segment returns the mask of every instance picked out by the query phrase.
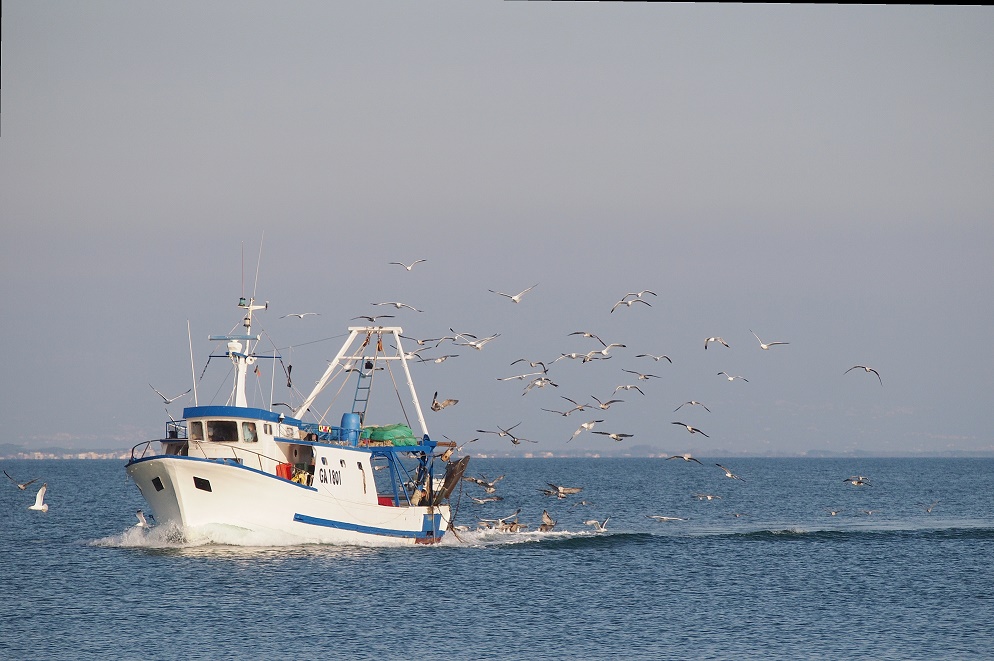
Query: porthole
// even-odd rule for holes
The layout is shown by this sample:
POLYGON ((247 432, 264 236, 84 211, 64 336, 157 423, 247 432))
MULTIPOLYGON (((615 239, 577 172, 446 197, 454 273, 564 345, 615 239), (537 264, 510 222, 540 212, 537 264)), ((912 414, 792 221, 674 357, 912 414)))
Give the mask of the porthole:
POLYGON ((152 483, 156 491, 162 491, 164 488, 162 481, 159 477, 153 477, 152 483))
POLYGON ((194 477, 194 484, 197 489, 203 490, 208 492, 212 492, 211 484, 210 484, 209 480, 202 478, 198 477, 194 477))

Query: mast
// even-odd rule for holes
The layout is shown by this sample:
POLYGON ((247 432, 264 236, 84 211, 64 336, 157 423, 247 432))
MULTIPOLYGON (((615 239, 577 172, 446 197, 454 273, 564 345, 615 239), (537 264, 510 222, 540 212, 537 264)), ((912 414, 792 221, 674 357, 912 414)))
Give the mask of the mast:
POLYGON ((232 361, 234 368, 234 377, 232 393, 230 399, 232 405, 240 407, 247 407, 245 380, 249 367, 255 364, 257 358, 252 352, 251 342, 260 340, 260 336, 251 334, 252 317, 254 310, 268 309, 268 301, 263 305, 256 305, 254 298, 247 299, 243 297, 239 299, 238 307, 247 310, 242 323, 246 333, 239 335, 208 336, 210 341, 227 341, 227 354, 232 361), (245 342, 244 351, 242 342, 245 342))

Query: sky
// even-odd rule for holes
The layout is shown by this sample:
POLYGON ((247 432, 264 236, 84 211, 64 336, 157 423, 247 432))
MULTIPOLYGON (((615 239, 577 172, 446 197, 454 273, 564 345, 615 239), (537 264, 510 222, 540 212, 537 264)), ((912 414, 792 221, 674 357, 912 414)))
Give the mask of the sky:
MULTIPOLYGON (((474 442, 466 451, 487 454, 602 453, 727 455, 990 453, 994 446, 989 420, 994 353, 988 337, 994 315, 994 10, 988 7, 452 2, 13 2, 4 3, 0 114, 0 263, 4 284, 1 442, 37 450, 125 448, 162 435, 168 416, 179 417, 193 394, 166 406, 149 386, 173 396, 197 383, 198 402, 223 404, 231 387, 223 360, 210 360, 209 335, 232 331, 242 318, 236 299, 253 293, 271 306, 255 318, 269 351, 293 366, 294 388, 286 388, 281 366, 263 360, 250 403, 301 402, 359 315, 385 313, 375 302, 403 301, 424 312, 389 309, 407 337, 435 338, 455 332, 499 336, 480 350, 446 343, 421 355, 459 357, 410 367, 421 401, 455 397, 458 405, 425 414, 432 437, 474 442), (525 380, 497 381, 524 372, 516 359, 543 360, 555 385, 524 391, 525 380), (602 347, 577 330, 623 345, 598 362, 553 359, 602 347), (633 383, 610 409, 554 414, 633 383), (477 430, 517 425, 522 445, 477 430), (576 428, 596 418, 598 431, 633 434, 620 442, 576 428), (644 290, 647 304, 611 309, 626 293, 644 290), (534 286, 517 304, 489 290, 513 294, 534 286), (752 331, 765 341, 789 342, 763 351, 752 331), (709 435, 691 434, 673 422, 686 422, 709 435), (409 271, 393 264, 426 259, 409 271), (637 354, 667 354, 659 363, 637 354), (625 370, 656 375, 641 381, 625 370)), ((401 422, 387 405, 368 411, 369 423, 401 422)))

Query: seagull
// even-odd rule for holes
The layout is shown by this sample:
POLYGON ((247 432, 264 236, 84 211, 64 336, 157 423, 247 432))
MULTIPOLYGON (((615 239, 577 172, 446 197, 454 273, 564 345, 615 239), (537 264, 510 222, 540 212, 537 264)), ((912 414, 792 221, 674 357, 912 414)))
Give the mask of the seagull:
POLYGON ((490 289, 489 291, 491 292, 508 298, 515 303, 519 303, 524 294, 530 291, 536 287, 538 283, 522 291, 515 295, 512 295, 490 289))
POLYGON ((425 358, 418 356, 419 359, 423 362, 432 362, 438 364, 443 362, 449 358, 460 357, 457 355, 443 355, 433 358, 425 358))
POLYGON ((493 480, 488 480, 482 473, 479 477, 463 477, 463 481, 468 481, 477 484, 482 487, 489 494, 496 492, 496 484, 506 476, 502 475, 493 480))
POLYGON ((474 496, 470 496, 474 503, 481 504, 485 504, 491 502, 498 502, 503 500, 503 496, 491 496, 480 498, 474 496))
POLYGON ((388 264, 395 265, 399 265, 403 267, 408 271, 411 271, 416 264, 428 261, 425 259, 418 259, 413 262, 409 265, 404 264, 400 262, 391 262, 388 264))
POLYGON ((591 519, 584 521, 584 524, 593 527, 595 532, 605 532, 607 523, 611 517, 607 517, 602 523, 594 519, 591 519))
POLYGON ((522 396, 528 393, 531 389, 536 387, 543 388, 548 385, 555 387, 559 386, 549 378, 544 376, 540 376, 530 382, 525 388, 522 394, 522 396))
MULTIPOLYGON (((621 403, 625 400, 614 399, 610 399, 605 402, 603 402, 594 396, 590 396, 597 402, 599 408, 603 410, 608 410, 613 403, 621 403)), ((593 405, 587 405, 592 406, 593 405)))
POLYGON ((600 431, 593 431, 592 433, 609 436, 613 440, 620 442, 627 438, 633 437, 633 434, 619 433, 612 433, 600 431))
POLYGON ((164 395, 150 384, 149 385, 164 401, 167 405, 189 393, 192 389, 192 388, 176 396, 172 397, 168 397, 164 395))
POLYGON ((533 368, 540 367, 542 368, 543 373, 547 373, 548 370, 544 362, 540 361, 530 361, 526 359, 522 358, 511 362, 510 364, 513 365, 519 362, 525 362, 529 364, 529 366, 533 368))
POLYGON ((461 346, 469 346, 473 348, 478 350, 482 350, 484 345, 490 341, 500 336, 500 332, 489 337, 469 341, 460 343, 459 341, 454 343, 461 346))
POLYGON ((546 495, 557 495, 558 498, 562 499, 569 495, 573 495, 582 491, 584 487, 568 487, 551 483, 547 483, 551 490, 542 490, 545 491, 551 491, 551 493, 546 495))
POLYGON ((440 401, 437 398, 439 392, 435 391, 431 405, 431 411, 440 411, 446 407, 451 406, 457 404, 459 400, 453 399, 447 399, 440 401))
POLYGON ((669 363, 673 362, 669 356, 665 355, 659 355, 659 356, 652 354, 639 354, 635 357, 648 357, 652 359, 656 362, 660 361, 662 359, 666 359, 669 363))
MULTIPOLYGON (((440 459, 444 462, 448 462, 454 452, 460 452, 465 445, 479 440, 479 438, 475 438, 467 441, 460 445, 453 447, 448 448, 440 455, 440 459)), ((447 440, 451 441, 451 439, 443 434, 443 437, 447 440)))
POLYGON ((693 461, 703 466, 702 462, 701 462, 689 453, 686 453, 682 455, 674 455, 667 458, 667 460, 678 459, 682 459, 687 462, 693 461))
POLYGON ((676 408, 674 412, 678 411, 681 408, 686 405, 698 405, 703 407, 706 411, 710 412, 707 406, 702 403, 695 400, 692 400, 685 402, 676 408))
POLYGON ((494 431, 488 430, 476 429, 477 433, 490 433, 495 434, 501 437, 510 436, 510 432, 515 428, 521 424, 520 422, 506 429, 498 426, 498 431, 494 431))
POLYGON ((622 371, 632 374, 636 375, 639 380, 647 380, 651 378, 662 378, 657 375, 649 374, 644 374, 631 370, 623 369, 622 371))
POLYGON ((882 386, 882 380, 879 373, 874 369, 866 366, 860 365, 855 365, 848 369, 844 374, 854 369, 860 368, 865 370, 867 373, 872 372, 877 376, 881 386, 882 386))
POLYGON ((147 528, 151 527, 146 518, 146 517, 141 509, 137 509, 136 516, 139 522, 133 527, 140 528, 147 528))
POLYGON ((745 482, 742 478, 734 474, 727 468, 721 465, 716 463, 715 465, 719 467, 724 472, 726 477, 733 479, 737 479, 745 482))
POLYGON ((367 319, 371 323, 375 323, 377 319, 386 318, 393 318, 394 315, 360 315, 351 319, 355 320, 362 319, 367 319))
POLYGON ((675 517, 659 515, 646 515, 646 517, 654 520, 658 522, 687 521, 687 518, 675 517))
POLYGON ((679 425, 684 427, 691 433, 699 433, 706 437, 710 438, 706 433, 688 424, 680 422, 675 422, 670 423, 672 424, 679 425))
POLYGON ((773 346, 778 345, 785 345, 790 343, 784 342, 776 342, 764 343, 755 333, 755 332, 750 329, 750 331, 756 338, 759 341, 761 349, 766 350, 773 346))
POLYGON ((692 494, 699 500, 705 500, 709 501, 723 498, 720 496, 715 494, 701 493, 696 494, 692 494))
POLYGON ((283 319, 289 317, 295 317, 301 319, 306 316, 313 315, 318 315, 321 313, 311 312, 306 312, 302 313, 289 313, 278 318, 283 319))
POLYGON ((27 486, 35 482, 41 478, 35 478, 26 482, 22 483, 18 483, 16 479, 11 476, 4 470, 4 475, 8 477, 21 491, 26 490, 27 486))
POLYGON ((519 380, 523 380, 530 377, 540 377, 546 372, 533 372, 531 373, 527 373, 506 377, 497 377, 496 380, 501 381, 519 380))
POLYGON ((715 336, 714 337, 710 337, 705 340, 705 344, 704 347, 706 351, 710 342, 718 342, 726 347, 730 347, 721 337, 715 336))
POLYGON ((614 392, 616 393, 620 390, 635 390, 639 392, 644 396, 645 394, 637 385, 633 385, 629 384, 630 385, 620 385, 616 387, 614 392))
POLYGON ((31 510, 47 512, 49 508, 48 504, 43 502, 47 491, 47 483, 44 483, 37 493, 35 503, 27 508, 31 510))
POLYGON ((573 433, 570 439, 567 439, 567 443, 568 442, 574 439, 579 435, 585 430, 591 430, 596 424, 604 422, 604 420, 592 420, 581 424, 577 430, 573 433))
POLYGON ((829 515, 832 516, 837 516, 842 510, 835 509, 825 508, 829 515))
POLYGON ((918 504, 923 508, 926 513, 932 513, 932 512, 934 508, 938 503, 938 501, 935 501, 928 505, 922 503, 918 504))
POLYGON ((726 372, 723 371, 718 373, 718 375, 725 375, 728 381, 733 381, 736 379, 740 379, 746 382, 749 380, 741 376, 734 376, 730 375, 726 372))
POLYGON ((863 485, 871 486, 869 482, 869 478, 865 476, 851 476, 843 480, 843 482, 850 483, 854 486, 865 486, 863 485))
POLYGON ((602 345, 606 346, 606 344, 600 337, 595 334, 589 332, 583 331, 578 331, 569 333, 570 336, 575 335, 582 335, 583 337, 592 338, 598 340, 602 345))
POLYGON ((542 524, 538 527, 539 531, 544 532, 551 531, 554 527, 556 525, 556 521, 552 519, 547 510, 543 510, 542 517, 542 524))
POLYGON ((626 348, 625 344, 616 343, 604 344, 603 342, 601 343, 605 345, 603 349, 589 352, 585 355, 584 362, 591 360, 593 355, 599 354, 605 357, 610 357, 608 352, 614 347, 626 348))
POLYGON ((631 299, 623 299, 615 303, 610 312, 613 313, 619 306, 624 305, 629 308, 635 303, 642 303, 648 306, 652 306, 649 302, 641 298, 635 298, 631 299))
POLYGON ((405 303, 394 301, 386 301, 388 302, 373 303, 371 304, 377 306, 390 305, 395 307, 396 309, 407 308, 419 313, 423 312, 423 311, 405 303))
POLYGON ((626 294, 623 300, 629 297, 634 297, 639 300, 644 294, 650 294, 654 296, 658 295, 654 292, 646 289, 639 292, 630 292, 626 294))

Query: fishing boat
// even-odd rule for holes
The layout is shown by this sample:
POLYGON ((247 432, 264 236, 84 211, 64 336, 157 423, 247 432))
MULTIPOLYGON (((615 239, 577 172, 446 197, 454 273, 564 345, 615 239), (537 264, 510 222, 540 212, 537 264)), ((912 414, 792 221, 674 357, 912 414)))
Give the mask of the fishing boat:
POLYGON ((164 436, 134 445, 125 470, 149 505, 159 526, 172 524, 188 537, 196 531, 228 527, 302 543, 377 545, 433 544, 440 542, 452 523, 448 499, 464 472, 470 456, 450 461, 455 443, 434 441, 429 434, 401 341, 402 327, 349 326, 347 339, 311 391, 290 413, 247 405, 246 377, 258 369, 258 360, 279 358, 275 349, 270 356, 258 352, 261 334, 253 334, 253 316, 269 307, 251 298, 240 298, 243 332, 208 337, 211 342, 223 343, 223 350, 211 356, 227 358, 233 369, 232 391, 224 404, 199 405, 195 379, 192 405, 183 409, 183 419, 167 421, 164 436), (372 426, 365 418, 377 373, 386 373, 405 417, 412 415, 420 433, 415 435, 410 421, 372 426), (309 412, 330 384, 340 382, 337 393, 351 393, 351 406, 333 420, 309 412), (398 380, 398 370, 409 396, 405 407, 398 380))

